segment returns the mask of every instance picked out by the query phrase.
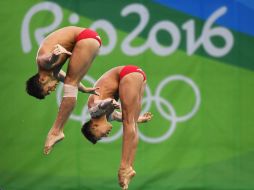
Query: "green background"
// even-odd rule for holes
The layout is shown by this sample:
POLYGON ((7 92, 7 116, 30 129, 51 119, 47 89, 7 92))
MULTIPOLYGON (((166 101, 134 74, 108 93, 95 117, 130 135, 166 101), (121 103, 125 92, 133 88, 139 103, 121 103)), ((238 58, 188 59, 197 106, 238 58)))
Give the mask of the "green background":
MULTIPOLYGON (((135 164, 136 176, 130 184, 129 189, 146 190, 163 189, 178 190, 253 190, 254 156, 253 124, 254 106, 254 72, 253 37, 231 30, 234 37, 234 45, 228 54, 220 58, 210 57, 202 46, 191 56, 187 55, 185 33, 181 28, 182 24, 188 20, 194 19, 196 23, 196 34, 200 35, 205 21, 200 20, 175 10, 166 8, 151 1, 115 1, 111 0, 99 1, 61 1, 56 1, 63 11, 63 19, 58 28, 69 25, 68 17, 74 12, 79 15, 80 19, 76 25, 85 27, 89 27, 93 22, 99 19, 106 19, 112 23, 117 33, 117 45, 110 54, 98 56, 87 74, 95 79, 111 68, 120 65, 134 64, 139 66, 147 73, 148 85, 153 96, 159 83, 167 77, 177 75, 182 75, 191 79, 199 89, 201 97, 201 103, 198 110, 192 118, 183 122, 177 122, 175 132, 166 140, 159 143, 148 143, 140 138, 135 164), (127 56, 121 49, 121 44, 124 39, 139 23, 139 17, 134 14, 123 18, 120 14, 121 10, 128 5, 136 2, 141 3, 149 10, 150 16, 149 22, 138 38, 134 40, 133 46, 142 45, 146 40, 150 29, 160 20, 170 19, 180 29, 181 43, 177 50, 168 56, 158 56, 148 49, 141 54, 134 56, 127 56)), ((121 147, 121 137, 112 143, 100 143, 93 145, 83 138, 80 132, 82 122, 69 119, 65 127, 66 138, 58 144, 49 156, 43 156, 43 146, 48 131, 51 127, 57 114, 58 106, 55 93, 41 101, 35 99, 27 95, 25 91, 25 81, 36 71, 35 58, 38 47, 33 33, 37 28, 49 25, 53 21, 54 17, 46 11, 41 11, 33 16, 29 26, 30 36, 32 43, 32 50, 26 54, 22 49, 21 42, 21 28, 24 17, 30 8, 41 1, 14 1, 0 1, 1 18, 0 95, 0 189, 9 190, 39 190, 44 189, 53 190, 65 190, 78 189, 95 190, 102 189, 107 190, 118 189, 117 172, 120 163, 121 147)), ((178 117, 190 112, 196 100, 192 89, 183 82, 176 81, 169 84, 163 90, 160 96, 172 104, 178 117)), ((155 115, 151 122, 140 125, 140 131, 150 137, 157 137, 163 135, 173 123, 161 115, 153 101, 150 111, 155 115)), ((77 115, 81 115, 88 96, 87 94, 79 94, 77 106, 73 112, 77 115)), ((162 31, 158 37, 158 41, 166 46, 171 43, 167 33, 162 31)), ((107 35, 102 31, 98 30, 104 42, 107 46, 107 35)), ((121 124, 113 123, 115 127, 112 133, 116 133, 121 124)), ((171 114, 164 104, 163 109, 169 115, 171 114)), ((220 40, 215 38, 214 43, 221 44, 220 40)))

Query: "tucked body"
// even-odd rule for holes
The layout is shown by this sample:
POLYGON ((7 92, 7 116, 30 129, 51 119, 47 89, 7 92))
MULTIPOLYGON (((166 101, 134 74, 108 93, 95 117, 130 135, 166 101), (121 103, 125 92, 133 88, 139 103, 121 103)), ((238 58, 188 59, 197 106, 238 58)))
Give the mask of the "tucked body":
POLYGON ((68 26, 55 31, 47 36, 43 41, 40 46, 37 53, 36 62, 38 72, 27 81, 26 88, 28 94, 42 100, 53 91, 54 91, 59 81, 64 82, 64 93, 57 117, 51 129, 48 134, 45 144, 44 153, 48 155, 55 143, 63 139, 64 137, 63 128, 73 109, 75 107, 78 91, 92 93, 96 93, 96 88, 86 88, 81 82, 82 79, 86 74, 98 52, 101 45, 101 41, 100 38, 96 32, 85 28, 73 26, 68 26), (66 73, 61 69, 67 60, 68 58, 69 60, 66 73))
POLYGON ((101 76, 97 81, 94 87, 101 87, 98 91, 100 96, 90 95, 88 99, 88 106, 91 116, 91 120, 85 123, 82 128, 82 132, 87 139, 93 143, 95 143, 103 137, 107 136, 111 130, 112 125, 108 122, 114 120, 123 122, 123 133, 122 156, 119 172, 119 184, 123 189, 127 189, 130 180, 135 174, 133 167, 134 160, 138 142, 138 138, 137 123, 149 121, 152 117, 151 113, 146 113, 140 116, 143 95, 146 84, 146 76, 140 67, 130 65, 126 66, 121 66, 113 68, 101 76), (116 102, 120 98, 121 106, 116 102), (121 112, 115 111, 121 107, 121 112))

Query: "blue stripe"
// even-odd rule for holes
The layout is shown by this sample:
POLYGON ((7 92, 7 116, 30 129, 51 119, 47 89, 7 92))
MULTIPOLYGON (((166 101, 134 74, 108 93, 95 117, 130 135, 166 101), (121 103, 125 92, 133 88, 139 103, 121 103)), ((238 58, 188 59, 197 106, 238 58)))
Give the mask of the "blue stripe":
POLYGON ((228 9, 226 13, 216 21, 216 25, 217 24, 224 26, 239 32, 245 33, 249 35, 254 36, 254 0, 154 0, 154 2, 161 4, 170 8, 172 8, 188 14, 196 17, 202 19, 206 20, 214 11, 223 6, 226 6, 228 9))

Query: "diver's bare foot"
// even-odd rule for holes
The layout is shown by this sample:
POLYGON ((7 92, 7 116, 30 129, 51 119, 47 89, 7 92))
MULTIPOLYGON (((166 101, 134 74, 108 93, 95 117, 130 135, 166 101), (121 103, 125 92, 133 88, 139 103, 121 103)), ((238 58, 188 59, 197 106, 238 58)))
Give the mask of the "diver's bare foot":
POLYGON ((56 134, 49 133, 46 140, 44 148, 44 154, 47 155, 50 153, 53 148, 54 145, 64 139, 64 134, 65 133, 61 132, 60 133, 56 135, 56 134))
POLYGON ((127 190, 128 188, 128 184, 129 184, 131 179, 135 176, 136 172, 134 171, 132 167, 127 167, 129 168, 120 168, 118 173, 119 183, 119 184, 122 188, 122 190, 127 190))

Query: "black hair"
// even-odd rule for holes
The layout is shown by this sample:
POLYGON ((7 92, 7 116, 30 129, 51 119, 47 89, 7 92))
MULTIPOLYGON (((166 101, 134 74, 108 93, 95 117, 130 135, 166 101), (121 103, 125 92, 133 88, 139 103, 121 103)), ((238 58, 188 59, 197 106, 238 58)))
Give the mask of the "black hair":
POLYGON ((90 119, 88 122, 84 123, 81 129, 82 134, 88 139, 91 143, 96 144, 98 140, 93 134, 91 130, 91 125, 92 121, 90 119))
POLYGON ((44 93, 43 95, 43 90, 41 85, 39 81, 39 75, 38 73, 29 78, 26 82, 26 91, 29 95, 33 96, 38 99, 44 99, 45 97, 44 93))

